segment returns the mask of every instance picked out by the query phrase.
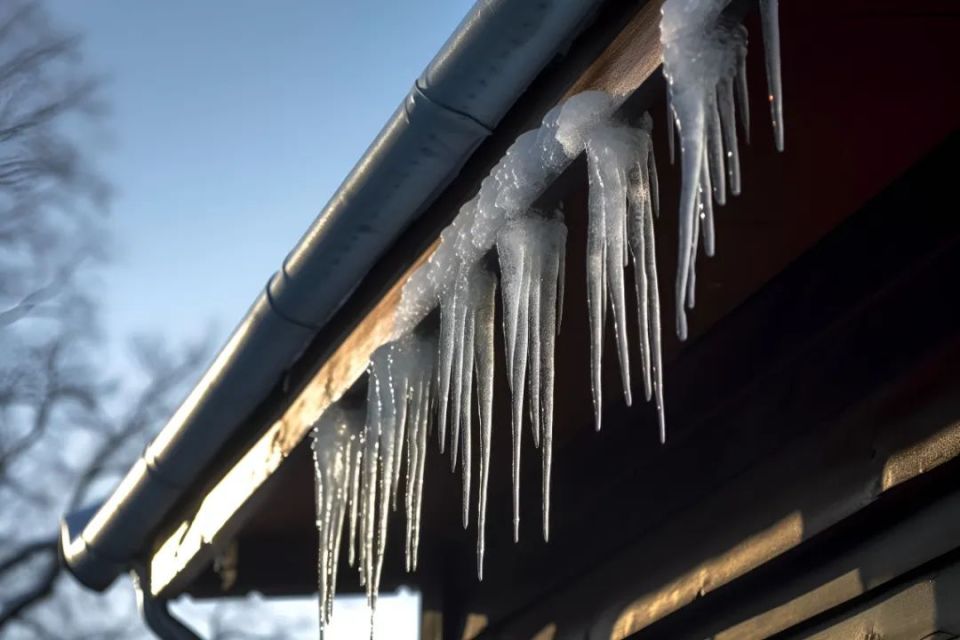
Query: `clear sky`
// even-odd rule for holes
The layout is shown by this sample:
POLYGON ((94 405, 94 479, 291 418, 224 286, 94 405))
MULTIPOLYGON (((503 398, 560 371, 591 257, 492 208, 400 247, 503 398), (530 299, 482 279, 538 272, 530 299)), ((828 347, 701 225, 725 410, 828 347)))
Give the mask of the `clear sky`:
POLYGON ((103 295, 105 328, 116 345, 131 333, 161 333, 177 343, 213 328, 219 346, 408 91, 413 82, 471 6, 471 0, 417 0, 413 2, 289 0, 163 0, 49 0, 56 22, 83 35, 90 70, 108 76, 103 94, 112 110, 105 123, 112 142, 98 157, 105 175, 117 189, 111 212, 116 248, 103 295))
MULTIPOLYGON (((111 110, 105 124, 111 144, 98 155, 99 165, 117 191, 110 211, 116 257, 104 276, 103 321, 117 359, 127 336, 156 332, 177 343, 213 330, 218 348, 408 91, 417 76, 473 4, 470 0, 418 0, 414 2, 289 0, 47 0, 55 22, 84 36, 89 70, 107 77, 103 94, 111 110)), ((393 626, 391 637, 415 637, 408 599, 396 602, 407 613, 382 613, 380 623, 393 626)), ((356 625, 366 626, 366 613, 346 600, 340 622, 345 637, 354 637, 356 625)))

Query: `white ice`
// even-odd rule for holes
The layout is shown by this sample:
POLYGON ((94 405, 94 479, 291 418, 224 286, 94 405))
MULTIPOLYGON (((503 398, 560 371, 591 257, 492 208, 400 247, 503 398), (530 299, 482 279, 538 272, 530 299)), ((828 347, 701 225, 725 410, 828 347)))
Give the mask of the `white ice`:
POLYGON ((365 585, 371 610, 376 606, 386 544, 389 513, 396 505, 405 452, 405 504, 407 516, 406 565, 410 570, 416 569, 419 538, 424 464, 430 407, 432 403, 436 339, 427 333, 414 332, 381 346, 372 356, 369 369, 367 406, 359 520, 363 538, 360 553, 360 581, 365 585))
MULTIPOLYGON (((489 447, 482 444, 485 436, 488 444, 492 406, 492 386, 493 364, 492 341, 496 277, 482 261, 472 262, 458 262, 456 279, 443 288, 440 298, 441 320, 438 371, 438 418, 441 449, 446 438, 448 423, 451 464, 452 469, 460 462, 462 479, 462 523, 465 529, 469 523, 472 464, 472 414, 474 403, 474 376, 475 370, 477 392, 480 399, 481 447, 481 458, 489 455, 489 447)), ((486 465, 482 460, 481 479, 482 483, 481 492, 485 494, 486 465)))
POLYGON ((662 378, 658 290, 654 256, 652 221, 658 206, 658 185, 650 135, 652 120, 645 114, 641 128, 629 127, 614 116, 619 102, 604 92, 594 91, 579 94, 566 102, 559 115, 557 137, 570 157, 586 152, 589 183, 589 212, 587 246, 587 300, 591 349, 590 370, 596 429, 600 430, 602 411, 602 349, 608 306, 611 311, 626 404, 632 403, 627 325, 626 287, 623 269, 632 261, 635 273, 644 383, 647 400, 656 393, 662 440, 665 436, 662 400, 662 378))
POLYGON ((560 325, 559 290, 562 282, 567 229, 560 218, 547 218, 535 213, 530 216, 513 220, 500 230, 496 241, 501 271, 505 345, 507 373, 512 395, 512 460, 514 541, 519 539, 519 508, 520 459, 525 392, 534 444, 541 448, 542 464, 542 511, 544 540, 549 538, 550 481, 552 458, 554 384, 555 375, 554 362, 555 339, 560 325))
MULTIPOLYGON (((661 9, 662 17, 660 26, 664 60, 664 73, 668 82, 669 125, 668 130, 672 161, 673 127, 674 123, 680 138, 682 183, 680 196, 678 266, 675 289, 677 313, 676 328, 679 337, 685 340, 688 332, 685 308, 693 308, 695 301, 695 264, 701 237, 705 255, 712 256, 715 249, 714 204, 724 205, 728 186, 731 194, 738 195, 741 187, 740 165, 735 114, 738 104, 745 135, 749 142, 749 120, 746 72, 747 33, 743 26, 723 13, 731 0, 666 0, 661 9)), ((779 56, 778 0, 760 0, 770 99, 777 149, 783 148, 782 99, 779 56)))
POLYGON ((534 202, 571 161, 556 138, 559 105, 546 113, 540 127, 519 136, 483 181, 476 196, 463 205, 451 224, 441 234, 441 243, 426 264, 415 272, 404 286, 402 299, 395 318, 395 337, 408 333, 433 309, 439 305, 442 292, 456 280, 460 264, 477 262, 491 250, 501 227, 509 220, 526 215, 534 202))
MULTIPOLYGON (((345 409, 335 404, 326 410, 313 429, 313 450, 315 467, 316 507, 319 544, 318 564, 320 615, 321 629, 330 623, 336 586, 337 569, 344 521, 349 513, 356 514, 356 494, 364 417, 363 412, 355 409, 345 409)), ((356 518, 351 516, 351 556, 356 518)))
POLYGON ((765 64, 768 82, 768 99, 770 103, 776 148, 783 152, 784 144, 782 89, 780 53, 779 16, 779 0, 760 0, 760 9, 765 55, 765 64))
MULTIPOLYGON (((497 285, 489 272, 489 254, 496 244, 503 282, 507 376, 513 392, 513 426, 514 528, 518 536, 519 447, 524 405, 528 410, 534 442, 539 446, 552 440, 553 368, 554 335, 559 326, 563 287, 564 244, 554 241, 563 225, 532 210, 539 195, 580 154, 586 152, 590 177, 589 306, 591 321, 591 375, 598 427, 601 407, 600 371, 603 328, 609 298, 627 402, 631 402, 624 268, 632 261, 636 275, 645 397, 656 397, 663 437, 662 374, 659 309, 652 213, 656 211, 657 182, 650 141, 650 118, 641 129, 627 126, 615 116, 622 99, 597 91, 578 94, 546 114, 539 128, 521 135, 482 182, 478 194, 462 206, 430 260, 407 281, 396 317, 395 336, 405 335, 439 305, 441 321, 437 382, 438 424, 441 452, 449 448, 453 467, 460 463, 463 480, 462 522, 467 526, 470 504, 473 387, 480 399, 481 451, 478 508, 478 573, 482 576, 487 478, 489 471, 489 420, 483 418, 492 402, 492 369, 492 354, 486 358, 493 314, 481 314, 497 285), (522 247, 523 257, 511 255, 512 237, 552 237, 522 247), (524 261, 529 272, 515 270, 517 260, 524 261), (550 255, 538 247, 549 247, 550 255)), ((551 458, 548 445, 543 451, 543 525, 545 538, 549 531, 549 482, 551 458)))
MULTIPOLYGON (((460 463, 463 485, 462 521, 467 526, 470 510, 472 463, 472 410, 475 385, 480 427, 480 478, 477 502, 477 548, 478 576, 482 579, 490 453, 493 388, 493 332, 496 277, 489 269, 490 256, 501 230, 508 224, 528 217, 535 201, 549 185, 572 161, 556 137, 559 106, 546 114, 539 128, 521 135, 483 181, 477 195, 463 206, 450 226, 442 232, 440 244, 425 266, 415 272, 405 285, 401 304, 396 315, 394 336, 401 336, 412 330, 433 309, 439 306, 441 319, 437 380, 438 428, 441 452, 449 446, 452 467, 460 463)), ((534 431, 539 439, 543 412, 538 401, 534 431)), ((536 373, 530 378, 538 389, 536 397, 543 397, 536 373)), ((549 479, 549 456, 545 462, 545 478, 549 479)), ((553 380, 552 358, 547 375, 553 380)), ((545 493, 545 514, 550 500, 545 493)), ((552 406, 552 381, 549 402, 552 406)))

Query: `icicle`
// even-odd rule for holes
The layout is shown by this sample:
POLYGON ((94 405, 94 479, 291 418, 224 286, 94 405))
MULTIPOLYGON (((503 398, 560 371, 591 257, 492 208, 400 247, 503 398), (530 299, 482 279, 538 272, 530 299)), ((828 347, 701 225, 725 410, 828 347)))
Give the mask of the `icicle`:
MULTIPOLYGON (((475 301, 475 359, 480 429, 480 482, 478 500, 477 558, 478 578, 482 581, 485 543, 485 533, 487 490, 489 475, 493 404, 494 348, 494 331, 496 278, 487 271, 473 280, 474 290, 472 294, 475 301)), ((469 490, 465 490, 465 500, 469 490)))
POLYGON ((725 78, 719 82, 717 89, 717 98, 723 138, 723 146, 726 150, 727 155, 726 162, 731 194, 735 196, 740 194, 741 183, 739 155, 735 116, 733 79, 725 78))
POLYGON ((628 234, 633 263, 638 311, 638 325, 640 329, 642 368, 646 401, 655 396, 658 415, 660 441, 665 443, 665 419, 663 401, 662 355, 659 292, 653 219, 659 207, 658 198, 658 181, 651 137, 652 119, 646 114, 636 137, 637 163, 628 197, 629 209, 628 234))
POLYGON ((407 567, 415 568, 423 476, 423 461, 436 351, 436 343, 432 337, 418 333, 413 333, 382 346, 372 355, 369 370, 365 451, 360 519, 363 524, 364 542, 361 552, 361 581, 366 587, 368 602, 372 612, 376 606, 386 544, 388 519, 400 474, 395 468, 403 459, 404 444, 415 446, 415 450, 407 451, 406 481, 407 531, 407 567))
POLYGON ((557 137, 568 156, 575 157, 586 150, 590 185, 587 248, 587 298, 591 351, 590 370, 596 429, 600 429, 602 412, 602 348, 607 300, 611 300, 614 313, 614 323, 626 402, 630 404, 629 360, 625 320, 626 316, 623 280, 623 257, 626 253, 625 233, 626 163, 618 157, 626 148, 611 130, 610 119, 617 105, 610 95, 598 90, 577 94, 565 103, 559 114, 557 137))
POLYGON ((736 98, 745 142, 750 144, 750 114, 746 59, 748 47, 748 34, 746 29, 743 25, 739 25, 736 49, 736 68, 734 81, 736 98))
MULTIPOLYGON (((444 424, 450 424, 450 446, 451 470, 460 460, 462 483, 462 524, 465 529, 469 521, 472 469, 472 412, 474 404, 474 371, 477 366, 478 350, 486 347, 478 343, 477 332, 486 329, 479 326, 478 314, 495 291, 496 279, 481 260, 473 262, 466 260, 459 262, 455 281, 446 286, 440 296, 441 322, 439 359, 440 363, 438 384, 440 435, 441 439, 446 436, 444 424)), ((477 385, 485 384, 483 380, 478 380, 477 385)), ((487 374, 482 370, 477 377, 487 374)), ((466 251, 461 247, 459 253, 466 251)))
MULTIPOLYGON (((626 253, 625 225, 626 221, 627 172, 634 152, 627 128, 603 126, 591 131, 586 147, 590 189, 588 233, 588 304, 590 311, 592 346, 597 354, 602 353, 606 300, 610 301, 625 400, 628 407, 632 402, 626 320, 626 305, 623 257, 626 253)), ((592 372, 597 413, 596 424, 600 428, 601 381, 600 355, 595 355, 592 372)))
MULTIPOLYGON (((425 388, 423 398, 437 398, 441 452, 449 443, 452 469, 460 462, 463 476, 463 524, 468 525, 471 492, 474 392, 479 404, 480 482, 478 493, 477 575, 482 578, 491 433, 495 278, 487 269, 484 257, 496 243, 503 280, 502 291, 507 378, 512 397, 512 466, 515 540, 519 537, 519 478, 524 411, 529 417, 534 444, 542 449, 543 531, 546 540, 549 529, 555 339, 559 331, 563 293, 565 227, 562 222, 533 213, 530 207, 551 181, 580 153, 586 152, 591 186, 588 284, 591 325, 591 376, 598 429, 600 425, 602 342, 608 305, 616 338, 625 402, 632 403, 624 268, 632 262, 636 275, 645 397, 659 404, 661 440, 664 436, 659 306, 652 219, 660 213, 657 173, 649 141, 650 120, 647 115, 643 131, 626 126, 614 117, 620 100, 602 92, 584 92, 547 113, 540 128, 520 136, 483 182, 477 195, 463 206, 428 262, 406 282, 393 336, 400 342, 435 307, 441 308, 434 394, 425 388)), ((384 530, 384 495, 395 501, 402 457, 398 447, 406 447, 407 485, 424 461, 422 416, 413 406, 397 405, 396 381, 389 364, 378 374, 378 361, 390 359, 380 355, 371 362, 370 430, 364 460, 374 457, 384 468, 370 470, 365 461, 360 498, 361 572, 369 593, 375 594, 384 530)), ((708 128, 713 164, 704 162, 708 124, 702 118, 695 176, 707 175, 694 185, 692 205, 699 208, 698 194, 702 188, 711 199, 710 168, 720 176, 716 199, 724 200, 728 103, 717 89, 708 128)), ((407 569, 416 568, 419 496, 407 494, 407 569)), ((669 120, 684 143, 684 122, 673 106, 669 120)), ((420 390, 415 388, 412 397, 421 398, 420 390)))
POLYGON ((688 336, 684 301, 693 302, 694 264, 696 257, 696 227, 702 229, 705 254, 712 255, 715 249, 712 199, 722 205, 726 200, 726 179, 730 179, 730 191, 735 194, 740 192, 739 160, 734 126, 733 86, 735 81, 746 133, 750 130, 746 102, 745 56, 746 52, 746 30, 721 14, 730 0, 667 0, 662 7, 661 34, 664 56, 664 72, 668 82, 669 101, 673 108, 681 144, 681 186, 679 220, 678 270, 675 291, 677 302, 677 334, 683 340, 688 336))
POLYGON ((675 165, 675 147, 676 143, 675 120, 675 116, 668 90, 666 101, 666 132, 668 147, 668 154, 670 165, 675 165))
POLYGON ((726 201, 725 164, 721 122, 717 97, 717 91, 715 87, 708 97, 707 108, 707 124, 706 129, 708 159, 705 166, 709 169, 708 179, 712 182, 710 192, 718 205, 724 205, 726 201))
POLYGON ((355 566, 360 496, 360 492, 366 436, 365 431, 361 430, 354 445, 351 466, 350 495, 350 532, 348 556, 348 562, 351 567, 355 566))
POLYGON ((777 150, 783 152, 784 146, 781 65, 780 60, 779 7, 779 0, 760 0, 760 10, 765 53, 765 63, 769 89, 768 98, 770 105, 776 146, 777 150))
POLYGON ((352 511, 355 504, 354 492, 356 455, 363 426, 363 414, 357 411, 343 409, 335 404, 328 408, 313 429, 313 452, 315 465, 317 526, 319 539, 318 562, 320 621, 321 630, 330 622, 336 586, 337 569, 344 521, 348 510, 352 511))
POLYGON ((587 297, 590 326, 591 358, 591 384, 594 402, 595 426, 599 431, 602 414, 602 349, 608 300, 613 320, 626 404, 631 404, 630 364, 627 335, 624 269, 632 258, 637 276, 637 300, 641 331, 641 353, 645 394, 648 399, 653 395, 652 360, 651 352, 654 338, 659 346, 660 335, 651 336, 650 300, 651 286, 642 280, 649 277, 649 270, 645 266, 643 216, 633 211, 628 214, 628 200, 632 209, 648 210, 650 221, 659 210, 659 189, 650 136, 653 120, 645 113, 641 130, 625 126, 613 117, 614 99, 600 92, 587 92, 568 101, 560 113, 558 137, 568 154, 575 155, 582 149, 586 152, 590 186, 587 249, 587 297))
POLYGON ((416 570, 417 562, 424 469, 427 438, 433 401, 434 372, 437 348, 435 337, 431 334, 418 333, 398 341, 392 367, 393 376, 405 389, 403 393, 404 418, 408 451, 405 481, 406 491, 405 500, 407 523, 406 555, 405 562, 409 571, 416 570))
POLYGON ((549 493, 552 450, 554 367, 555 342, 559 319, 557 310, 559 289, 563 276, 561 266, 564 262, 566 227, 560 219, 549 219, 536 214, 510 222, 502 228, 496 241, 501 270, 504 313, 504 334, 508 357, 509 379, 512 397, 512 455, 514 540, 519 539, 519 487, 524 393, 536 440, 540 443, 542 459, 543 501, 543 533, 546 540, 549 536, 549 493))
POLYGON ((380 475, 381 457, 380 449, 384 418, 389 419, 390 407, 385 406, 389 376, 387 359, 390 345, 386 345, 374 353, 369 366, 367 408, 365 431, 365 448, 363 458, 361 509, 360 517, 362 536, 362 542, 360 550, 360 582, 365 586, 368 605, 373 611, 375 605, 378 586, 375 582, 375 573, 376 561, 375 550, 377 529, 376 524, 378 480, 380 475))

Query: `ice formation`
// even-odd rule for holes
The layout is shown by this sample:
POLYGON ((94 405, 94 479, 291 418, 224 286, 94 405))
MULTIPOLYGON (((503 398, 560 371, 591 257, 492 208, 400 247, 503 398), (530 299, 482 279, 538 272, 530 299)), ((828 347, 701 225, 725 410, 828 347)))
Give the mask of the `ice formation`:
POLYGON ((496 277, 482 261, 472 263, 460 262, 455 279, 444 286, 440 298, 441 320, 438 373, 438 419, 441 449, 445 440, 449 423, 451 469, 456 467, 459 453, 462 479, 462 524, 465 529, 469 522, 472 463, 472 423, 474 375, 476 369, 476 383, 480 409, 482 476, 487 472, 490 425, 492 409, 494 300, 496 287, 496 277))
POLYGON ((784 148, 783 109, 780 51, 779 20, 779 0, 760 0, 760 11, 765 54, 765 64, 768 83, 768 99, 771 109, 771 114, 777 150, 782 152, 784 148))
MULTIPOLYGON (((467 527, 471 511, 473 460, 473 406, 478 405, 480 459, 477 498, 477 575, 482 579, 492 423, 494 315, 498 265, 502 286, 507 376, 512 396, 512 467, 515 539, 519 536, 519 475, 524 406, 535 445, 541 448, 543 536, 549 538, 555 339, 561 323, 566 231, 559 212, 546 216, 533 205, 549 184, 581 153, 587 153, 590 182, 590 209, 591 357, 598 425, 600 401, 599 371, 606 300, 611 299, 626 394, 630 401, 624 269, 631 261, 635 272, 644 384, 647 398, 656 397, 663 431, 659 309, 652 218, 657 209, 657 182, 650 141, 651 120, 646 115, 640 128, 630 127, 615 115, 620 100, 601 92, 586 92, 547 112, 539 128, 520 135, 482 184, 476 196, 462 206, 431 258, 407 280, 395 320, 394 340, 371 357, 367 429, 360 497, 361 577, 374 604, 386 532, 386 501, 396 499, 402 448, 406 441, 408 477, 414 468, 421 485, 427 419, 410 419, 402 399, 417 395, 395 370, 399 361, 417 363, 416 378, 425 382, 434 370, 434 360, 407 358, 405 343, 432 310, 439 308, 440 327, 435 356, 436 389, 422 382, 427 399, 418 403, 426 413, 435 392, 440 451, 449 452, 452 469, 459 464, 463 483, 462 522, 467 527), (414 437, 410 425, 422 425, 414 437)), ((407 568, 416 568, 420 487, 408 492, 407 568)))
POLYGON ((382 346, 373 354, 369 368, 365 438, 360 485, 359 518, 361 537, 359 564, 361 583, 365 586, 371 611, 376 605, 386 543, 389 512, 396 507, 405 443, 407 447, 405 484, 407 516, 406 563, 411 570, 416 569, 418 549, 425 448, 432 397, 436 340, 431 335, 414 332, 382 346))
MULTIPOLYGON (((441 323, 438 366, 438 429, 441 451, 449 444, 452 467, 460 463, 463 483, 462 523, 467 527, 470 510, 473 389, 476 385, 480 431, 480 477, 477 501, 477 550, 478 576, 482 579, 488 479, 489 475, 493 387, 493 331, 496 278, 490 258, 495 247, 499 249, 502 230, 515 225, 536 227, 543 218, 533 210, 534 201, 572 160, 556 138, 558 107, 547 113, 540 128, 520 135, 482 184, 478 194, 462 207, 453 222, 441 235, 441 243, 426 265, 415 273, 405 285, 402 302, 397 312, 396 335, 411 331, 435 306, 440 308, 441 323)), ((535 440, 552 440, 552 423, 544 423, 547 405, 552 420, 553 343, 555 334, 541 326, 535 348, 548 344, 530 370, 528 398, 538 398, 536 403, 528 403, 535 440), (544 332, 551 334, 545 343, 544 332)), ((537 296, 557 298, 562 292, 563 263, 562 258, 554 271, 545 263, 537 267, 541 276, 549 275, 552 285, 538 283, 537 296)), ((544 449, 544 535, 547 531, 549 499, 549 449, 544 449)), ((544 311, 528 312, 529 299, 523 298, 525 316, 553 324, 544 311)), ((514 470, 519 470, 519 421, 515 432, 514 470)), ((553 238, 562 223, 552 219, 544 233, 553 238)), ((514 387, 514 401, 523 404, 524 382, 518 393, 514 387)), ((508 377, 513 380, 512 359, 508 359, 508 377)), ((499 254, 501 271, 505 272, 503 254, 499 254)), ((515 524, 519 520, 515 503, 515 524)))
POLYGON ((559 105, 546 113, 540 127, 520 135, 483 181, 476 196, 463 205, 451 225, 441 233, 441 243, 425 265, 414 273, 404 286, 402 300, 396 316, 395 335, 402 335, 410 331, 432 310, 438 306, 444 290, 456 279, 461 265, 477 262, 493 249, 499 230, 507 221, 529 215, 535 201, 547 187, 572 161, 556 138, 557 120, 561 109, 559 105))
MULTIPOLYGON (((513 510, 514 540, 519 539, 519 472, 524 413, 542 457, 542 519, 544 539, 549 538, 555 346, 561 318, 567 230, 559 211, 545 216, 535 202, 580 153, 586 156, 588 172, 587 303, 590 340, 590 375, 596 428, 600 429, 602 410, 602 347, 608 311, 611 315, 626 404, 631 404, 626 267, 632 266, 640 343, 641 372, 645 397, 656 401, 661 442, 665 439, 660 305, 653 224, 659 213, 658 181, 651 140, 652 121, 646 113, 638 123, 628 123, 618 114, 622 99, 595 90, 573 96, 547 113, 538 129, 521 134, 486 178, 475 197, 463 205, 428 262, 407 280, 396 315, 393 338, 370 357, 366 418, 334 404, 315 428, 320 575, 321 624, 329 620, 344 519, 350 522, 349 562, 358 568, 372 612, 375 608, 386 543, 389 511, 395 510, 403 478, 406 519, 405 561, 408 572, 417 569, 424 465, 433 410, 436 414, 439 447, 462 472, 462 523, 467 528, 471 512, 474 440, 480 445, 477 499, 477 570, 482 580, 492 429, 496 279, 501 279, 506 373, 511 394, 513 510), (439 308, 438 336, 422 321, 439 308), (477 407, 479 438, 474 437, 473 406, 477 407)), ((672 163, 675 137, 679 135, 682 179, 679 220, 679 263, 676 283, 678 335, 687 337, 685 308, 695 304, 695 262, 701 242, 707 256, 715 250, 714 207, 741 190, 736 118, 739 114, 744 135, 749 143, 745 28, 723 12, 731 0, 666 0, 662 9, 661 35, 668 88, 667 138, 672 163)), ((760 0, 771 111, 777 148, 783 148, 783 133, 777 0, 760 0)))
POLYGON ((645 394, 647 399, 656 394, 662 441, 665 437, 665 424, 663 415, 659 304, 652 217, 658 209, 658 182, 650 135, 653 120, 645 113, 640 128, 629 127, 614 116, 618 101, 602 91, 583 92, 566 102, 559 115, 557 137, 569 157, 586 151, 589 183, 589 213, 587 247, 587 296, 591 350, 591 377, 596 429, 600 429, 602 410, 602 349, 608 303, 612 315, 626 404, 632 403, 627 325, 626 291, 624 269, 632 261, 635 275, 645 394))
POLYGON ((336 405, 329 408, 313 428, 313 450, 315 466, 316 508, 316 522, 319 540, 318 567, 319 581, 320 623, 321 629, 330 621, 335 591, 338 561, 344 523, 349 514, 351 525, 351 551, 353 546, 353 535, 356 525, 356 503, 363 435, 364 415, 361 411, 348 409, 336 405))
POLYGON ((514 541, 519 539, 519 494, 521 437, 523 429, 523 410, 525 393, 534 444, 542 449, 542 511, 544 540, 549 539, 549 494, 552 453, 555 336, 559 329, 561 313, 560 292, 565 259, 566 227, 560 219, 532 215, 509 222, 498 232, 497 247, 501 269, 507 376, 512 395, 512 464, 514 541))
MULTIPOLYGON (((695 305, 695 265, 701 236, 705 255, 712 256, 715 248, 713 204, 725 204, 728 180, 731 194, 738 195, 741 186, 737 135, 735 120, 735 93, 738 99, 744 131, 748 131, 746 64, 747 34, 744 26, 723 13, 731 0, 668 0, 662 5, 661 34, 664 73, 668 82, 668 134, 672 149, 674 123, 680 138, 682 182, 680 198, 678 268, 675 290, 677 305, 676 329, 679 337, 685 339, 688 333, 685 308, 695 305)), ((771 108, 777 148, 783 149, 782 98, 779 57, 778 0, 760 0, 771 108)))

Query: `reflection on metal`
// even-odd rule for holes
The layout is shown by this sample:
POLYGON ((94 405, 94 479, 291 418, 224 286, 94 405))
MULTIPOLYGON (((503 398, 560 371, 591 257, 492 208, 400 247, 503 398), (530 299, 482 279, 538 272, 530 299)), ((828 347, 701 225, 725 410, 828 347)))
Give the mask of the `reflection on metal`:
POLYGON ((699 597, 763 564, 801 542, 804 536, 804 526, 802 514, 793 512, 768 528, 744 540, 726 552, 704 563, 657 590, 639 598, 623 609, 610 632, 610 640, 621 640, 684 606, 699 597))

